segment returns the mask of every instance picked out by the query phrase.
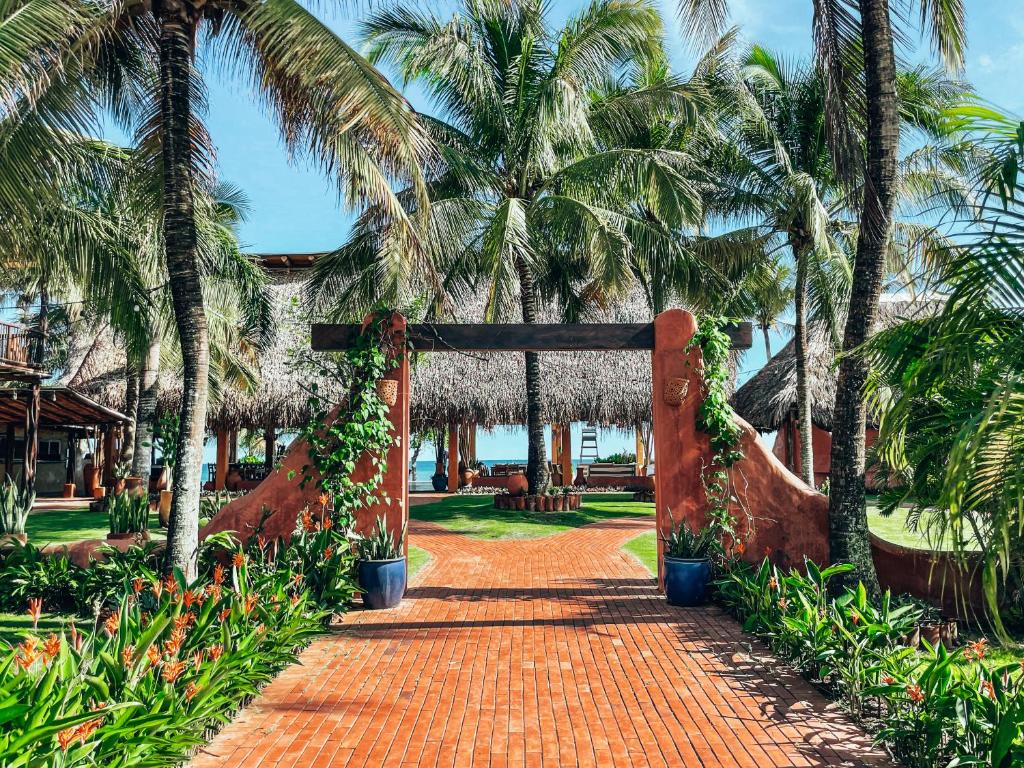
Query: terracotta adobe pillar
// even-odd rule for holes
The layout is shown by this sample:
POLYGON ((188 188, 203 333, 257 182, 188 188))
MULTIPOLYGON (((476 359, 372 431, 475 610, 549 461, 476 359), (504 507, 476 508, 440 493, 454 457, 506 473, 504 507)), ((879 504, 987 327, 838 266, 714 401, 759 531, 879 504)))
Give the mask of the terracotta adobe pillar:
POLYGON ((449 425, 448 442, 448 492, 453 493, 457 492, 459 479, 458 467, 459 459, 459 423, 454 421, 449 425))
POLYGON ((219 491, 225 490, 226 486, 226 477, 228 473, 229 455, 229 435, 227 430, 223 429, 218 429, 216 435, 216 465, 214 490, 219 491))
POLYGON ((568 486, 572 485, 574 480, 573 475, 571 443, 571 422, 561 425, 560 431, 561 447, 560 451, 563 485, 568 486))
POLYGON ((696 321, 690 312, 674 309, 659 314, 655 320, 655 339, 652 357, 652 416, 654 451, 659 463, 655 474, 656 524, 659 533, 658 554, 659 584, 663 587, 663 544, 661 539, 671 531, 673 517, 677 523, 684 519, 692 526, 705 524, 706 501, 701 476, 702 462, 708 454, 708 438, 696 430, 696 414, 703 397, 702 357, 699 348, 686 352, 686 347, 697 331, 696 321), (674 405, 666 401, 666 391, 683 392, 681 405, 674 405))

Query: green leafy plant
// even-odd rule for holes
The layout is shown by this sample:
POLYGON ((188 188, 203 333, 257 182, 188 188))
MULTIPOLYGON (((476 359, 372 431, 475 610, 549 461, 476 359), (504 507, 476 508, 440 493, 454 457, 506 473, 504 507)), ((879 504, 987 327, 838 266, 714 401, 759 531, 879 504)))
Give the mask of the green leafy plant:
POLYGON ((635 453, 623 452, 617 452, 606 457, 598 459, 598 463, 627 464, 635 464, 637 457, 635 453))
POLYGON ((22 489, 9 475, 0 486, 0 535, 24 535, 26 531, 26 522, 35 500, 35 493, 22 489))
POLYGON ((664 544, 664 553, 666 557, 685 559, 700 559, 709 558, 721 553, 720 540, 720 531, 716 525, 709 525, 699 529, 692 529, 685 520, 680 520, 677 524, 672 516, 671 510, 668 510, 671 527, 669 534, 661 537, 664 544))
POLYGON ((406 531, 404 526, 397 539, 389 529, 384 515, 378 517, 370 534, 355 541, 360 560, 385 560, 396 559, 404 556, 404 542, 406 531))
POLYGON ((214 517, 225 506, 229 503, 245 495, 245 491, 239 491, 235 492, 224 490, 201 495, 200 500, 200 519, 208 521, 214 517))
POLYGON ((149 502, 147 495, 131 492, 125 492, 105 497, 110 534, 140 533, 148 530, 149 502))
POLYGON ((153 442, 162 457, 163 465, 172 472, 177 463, 177 448, 180 429, 180 417, 176 414, 168 413, 159 417, 154 424, 153 442))

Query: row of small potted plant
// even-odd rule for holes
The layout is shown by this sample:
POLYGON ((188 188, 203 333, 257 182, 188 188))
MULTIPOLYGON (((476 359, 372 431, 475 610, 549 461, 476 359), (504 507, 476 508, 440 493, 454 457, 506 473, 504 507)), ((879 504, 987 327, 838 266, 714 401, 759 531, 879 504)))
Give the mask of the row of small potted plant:
POLYGON ((558 511, 579 509, 582 499, 582 494, 573 491, 568 487, 551 487, 546 494, 524 495, 514 495, 507 492, 495 494, 494 508, 532 511, 558 511))

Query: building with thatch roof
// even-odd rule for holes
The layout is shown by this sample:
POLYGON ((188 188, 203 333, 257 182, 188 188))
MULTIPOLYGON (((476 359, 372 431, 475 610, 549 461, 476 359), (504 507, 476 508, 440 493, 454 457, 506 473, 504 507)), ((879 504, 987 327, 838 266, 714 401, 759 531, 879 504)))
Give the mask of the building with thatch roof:
MULTIPOLYGON (((790 340, 768 363, 734 393, 732 400, 734 411, 761 433, 777 432, 773 450, 788 468, 800 477, 801 470, 801 454, 797 412, 795 340, 790 340)), ((828 329, 820 325, 810 328, 810 340, 808 352, 808 384, 811 395, 812 421, 812 440, 816 483, 820 485, 828 476, 830 470, 831 430, 837 383, 836 343, 828 329)), ((910 300, 904 297, 884 296, 880 305, 878 327, 891 327, 905 320, 936 313, 943 305, 942 300, 933 298, 910 300)), ((877 435, 877 415, 868 413, 867 443, 870 447, 877 435)))
MULTIPOLYGON (((271 254, 258 257, 271 276, 277 334, 274 345, 257 359, 258 383, 250 390, 228 390, 209 405, 208 428, 218 435, 218 465, 230 463, 239 430, 263 432, 270 443, 281 433, 294 431, 307 421, 309 388, 315 382, 322 390, 341 395, 343 383, 319 380, 301 362, 311 360, 309 333, 312 320, 303 309, 302 296, 309 269, 319 254, 271 254), (226 452, 220 452, 220 443, 226 443, 226 452)), ((524 359, 522 353, 444 353, 418 353, 413 361, 411 414, 414 426, 461 424, 487 426, 524 424, 526 419, 524 359)), ((579 421, 631 429, 651 420, 651 373, 648 353, 641 352, 541 353, 549 422, 561 425, 579 421)), ((107 328, 82 332, 72 345, 70 364, 60 380, 105 405, 116 409, 125 407, 125 355, 107 328)), ((586 317, 587 322, 648 322, 654 318, 640 295, 586 317)), ((181 392, 177 372, 165 371, 160 375, 159 411, 176 412, 181 392)), ((484 294, 461 305, 448 319, 453 322, 483 322, 484 294)), ((541 322, 558 322, 558 312, 550 308, 543 312, 541 322)))

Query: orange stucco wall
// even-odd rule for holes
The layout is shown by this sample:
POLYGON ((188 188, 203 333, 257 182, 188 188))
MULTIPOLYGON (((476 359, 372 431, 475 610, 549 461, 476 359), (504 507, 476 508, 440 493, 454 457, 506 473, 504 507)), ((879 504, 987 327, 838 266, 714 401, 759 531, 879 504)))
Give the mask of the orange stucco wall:
MULTIPOLYGON (((801 446, 801 436, 794 419, 787 419, 777 432, 773 447, 773 454, 795 474, 800 476, 802 471, 801 446), (791 449, 793 453, 791 461, 788 455, 791 449), (788 444, 791 439, 792 445, 788 444)), ((830 432, 812 424, 812 442, 814 461, 815 484, 818 488, 829 477, 832 445, 830 432)), ((869 426, 865 432, 865 446, 870 449, 878 437, 878 430, 869 426)), ((869 488, 874 487, 874 472, 869 469, 866 479, 869 488)))
MULTIPOLYGON (((297 441, 290 448, 279 469, 266 478, 255 490, 225 506, 199 534, 203 538, 215 532, 231 531, 244 540, 251 536, 264 508, 273 511, 264 524, 264 534, 268 540, 280 537, 289 538, 295 528, 297 518, 304 508, 318 509, 320 491, 312 481, 301 487, 304 466, 310 463, 305 442, 297 441)), ((397 535, 408 520, 408 453, 410 380, 408 354, 398 356, 398 366, 386 376, 399 382, 396 403, 389 408, 388 417, 393 426, 392 434, 396 438, 386 456, 387 470, 377 496, 391 498, 391 503, 381 501, 357 511, 356 530, 364 533, 370 530, 379 515, 385 515, 390 530, 397 535)), ((396 335, 396 348, 402 349, 406 322, 402 315, 392 317, 392 328, 396 335)), ((370 474, 370 457, 365 455, 356 468, 355 477, 365 479, 370 474)))

